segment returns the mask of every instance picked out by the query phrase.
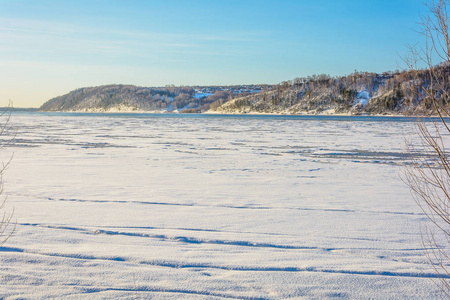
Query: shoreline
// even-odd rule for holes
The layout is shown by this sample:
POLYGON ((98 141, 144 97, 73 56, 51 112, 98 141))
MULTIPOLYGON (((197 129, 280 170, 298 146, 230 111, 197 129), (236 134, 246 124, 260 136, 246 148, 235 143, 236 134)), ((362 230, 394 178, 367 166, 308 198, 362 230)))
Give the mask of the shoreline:
MULTIPOLYGON (((428 117, 430 116, 424 115, 415 116, 410 114, 363 114, 341 113, 330 113, 320 114, 300 113, 296 114, 282 113, 266 113, 254 112, 240 113, 224 112, 210 111, 194 113, 183 113, 178 111, 174 112, 164 111, 127 110, 111 110, 107 111, 101 110, 95 110, 57 111, 41 111, 37 110, 32 112, 41 113, 56 113, 79 114, 106 114, 104 115, 113 114, 147 114, 170 115, 226 115, 247 116, 245 115, 254 116, 289 116, 322 117, 330 117, 334 116, 339 117, 409 117, 413 118, 418 117, 428 117)), ((433 115, 431 117, 440 117, 437 115, 433 115)))

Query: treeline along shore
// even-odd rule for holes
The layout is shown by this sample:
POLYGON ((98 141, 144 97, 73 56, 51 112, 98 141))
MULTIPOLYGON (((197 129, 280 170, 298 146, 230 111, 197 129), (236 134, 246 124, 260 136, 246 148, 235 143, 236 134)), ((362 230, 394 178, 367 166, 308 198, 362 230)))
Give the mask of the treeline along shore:
MULTIPOLYGON (((255 113, 278 114, 325 114, 410 115, 414 113, 424 114, 433 110, 432 103, 428 98, 427 90, 432 88, 436 91, 449 90, 450 78, 450 68, 447 64, 433 67, 434 76, 445 79, 437 87, 430 78, 430 70, 401 71, 385 72, 381 74, 356 71, 348 76, 333 77, 324 74, 298 78, 275 85, 205 86, 189 86, 141 87, 130 85, 110 85, 80 88, 69 93, 49 100, 40 107, 38 111, 89 112, 168 112, 191 113, 221 113, 234 114, 255 113)), ((443 107, 448 107, 450 99, 443 96, 438 99, 443 107)))

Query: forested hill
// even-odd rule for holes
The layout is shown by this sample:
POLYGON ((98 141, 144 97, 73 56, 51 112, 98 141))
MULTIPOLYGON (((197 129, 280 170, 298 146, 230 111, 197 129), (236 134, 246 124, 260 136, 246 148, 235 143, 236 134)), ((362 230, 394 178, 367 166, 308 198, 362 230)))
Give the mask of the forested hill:
POLYGON ((165 89, 160 90, 138 87, 130 85, 108 85, 106 86, 80 88, 69 93, 49 100, 40 107, 39 111, 93 111, 148 110, 155 110, 160 108, 168 103, 176 96, 186 93, 191 93, 190 89, 177 91, 173 90, 165 89))
MULTIPOLYGON (((295 79, 275 86, 273 90, 234 99, 213 110, 218 113, 254 113, 307 114, 391 114, 409 115, 413 112, 423 113, 431 110, 431 102, 427 97, 425 90, 430 87, 430 79, 429 70, 419 70, 421 71, 386 72, 381 74, 362 72, 356 72, 347 76, 339 77, 331 77, 327 75, 318 75, 295 79)), ((438 66, 432 69, 444 85, 433 87, 437 92, 441 89, 449 90, 450 82, 450 66, 438 66)), ((441 97, 440 101, 444 106, 449 107, 449 99, 441 97)))
POLYGON ((62 111, 85 112, 128 112, 132 111, 153 112, 203 112, 218 106, 231 99, 260 91, 263 89, 269 89, 272 87, 264 85, 262 86, 250 85, 230 86, 222 87, 218 86, 210 87, 180 87, 172 86, 149 88, 151 87, 141 87, 130 85, 106 85, 104 86, 80 88, 69 93, 49 100, 38 109, 41 111, 62 111))
MULTIPOLYGON (((116 112, 140 111, 145 112, 190 112, 237 113, 314 114, 388 114, 410 115, 413 111, 421 113, 431 109, 431 102, 427 97, 425 89, 432 87, 428 69, 419 71, 387 72, 381 74, 362 72, 355 72, 347 76, 333 77, 326 75, 317 75, 299 78, 273 86, 263 85, 183 87, 169 86, 156 88, 140 87, 129 85, 110 85, 95 87, 81 88, 64 95, 49 100, 40 107, 40 111, 116 112)), ((442 86, 432 86, 437 92, 441 89, 449 90, 450 82, 450 66, 436 66, 432 71, 441 78, 442 86)), ((440 101, 445 106, 449 106, 448 99, 441 97, 440 101)))

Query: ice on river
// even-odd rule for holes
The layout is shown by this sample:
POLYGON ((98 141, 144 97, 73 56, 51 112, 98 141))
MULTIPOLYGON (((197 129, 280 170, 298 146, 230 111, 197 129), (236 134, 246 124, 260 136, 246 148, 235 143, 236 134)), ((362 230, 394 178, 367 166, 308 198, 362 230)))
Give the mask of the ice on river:
POLYGON ((316 119, 312 120, 293 120, 262 118, 159 118, 22 114, 13 116, 11 121, 17 131, 15 142, 1 151, 4 161, 14 152, 14 158, 3 179, 8 197, 6 211, 14 209, 17 226, 14 236, 0 249, 0 295, 6 298, 102 298, 211 299, 234 298, 241 299, 322 298, 437 298, 437 288, 430 278, 435 274, 421 250, 421 228, 428 221, 412 199, 408 188, 398 176, 407 160, 403 139, 412 133, 412 123, 316 119))

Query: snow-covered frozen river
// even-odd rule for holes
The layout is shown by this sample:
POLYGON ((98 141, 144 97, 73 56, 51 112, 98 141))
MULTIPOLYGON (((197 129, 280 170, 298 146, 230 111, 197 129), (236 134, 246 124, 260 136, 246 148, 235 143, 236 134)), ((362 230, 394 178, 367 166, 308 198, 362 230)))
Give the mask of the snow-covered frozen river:
POLYGON ((219 116, 206 118, 35 114, 14 114, 10 120, 16 130, 16 140, 0 153, 5 161, 14 152, 11 165, 4 175, 5 192, 8 196, 6 212, 13 211, 17 224, 15 233, 0 250, 0 298, 63 298, 210 299, 234 298, 238 299, 327 298, 437 298, 436 287, 430 279, 434 274, 421 249, 421 226, 426 223, 426 218, 412 199, 408 188, 399 178, 407 159, 403 140, 413 133, 413 123, 373 118, 224 118, 219 116))

